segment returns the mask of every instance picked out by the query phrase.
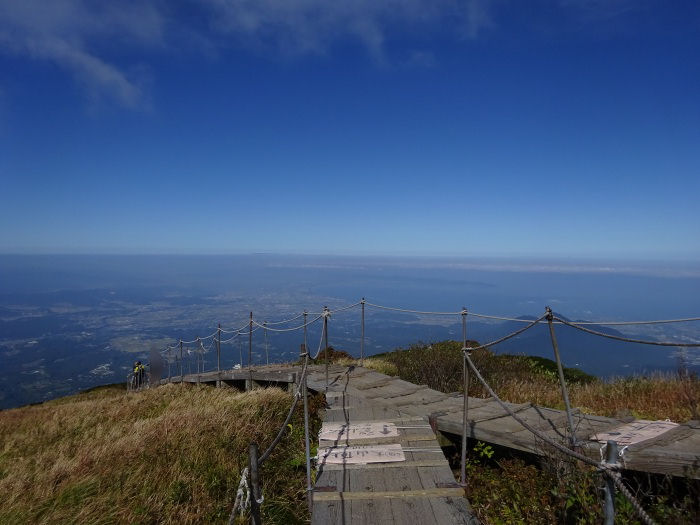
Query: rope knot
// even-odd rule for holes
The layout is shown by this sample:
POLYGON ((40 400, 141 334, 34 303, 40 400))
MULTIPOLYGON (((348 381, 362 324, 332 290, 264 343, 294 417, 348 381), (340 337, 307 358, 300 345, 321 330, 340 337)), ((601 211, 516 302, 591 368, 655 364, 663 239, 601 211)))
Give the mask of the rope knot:
POLYGON ((464 306, 460 313, 463 317, 464 316, 468 315, 468 311, 464 306))
POLYGON ((546 306, 545 309, 546 315, 545 317, 548 322, 553 320, 553 314, 552 309, 548 306, 546 306))
POLYGON ((620 470, 621 470, 622 466, 618 463, 610 463, 604 460, 603 460, 600 465, 600 469, 603 471, 608 471, 616 472, 620 470))

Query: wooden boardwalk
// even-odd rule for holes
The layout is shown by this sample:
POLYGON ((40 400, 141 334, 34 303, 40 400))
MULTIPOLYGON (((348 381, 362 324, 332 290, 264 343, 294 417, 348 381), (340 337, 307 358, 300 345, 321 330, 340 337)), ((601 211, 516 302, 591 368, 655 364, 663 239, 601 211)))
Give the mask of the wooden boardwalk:
MULTIPOLYGON (((461 435, 462 429, 463 398, 462 394, 447 394, 367 369, 357 368, 347 375, 348 367, 332 367, 331 382, 345 375, 349 378, 347 388, 349 394, 369 400, 382 406, 399 410, 404 414, 428 418, 435 428, 446 434, 461 435)), ((651 439, 627 447, 620 461, 625 469, 662 474, 700 478, 700 421, 690 421, 651 439)), ((514 449, 541 455, 551 453, 549 448, 505 412, 493 398, 483 399, 470 397, 469 402, 468 437, 514 449)), ((565 412, 533 405, 529 403, 519 404, 506 403, 510 408, 531 425, 549 437, 566 443, 567 421, 565 412)), ((582 452, 597 460, 601 459, 601 444, 592 438, 597 434, 613 430, 628 422, 612 418, 586 415, 575 410, 574 419, 577 439, 582 443, 582 452)))
MULTIPOLYGON (((362 368, 332 365, 330 369, 331 392, 336 392, 341 384, 345 397, 343 412, 354 418, 375 419, 375 415, 392 419, 412 417, 429 420, 435 429, 448 434, 461 435, 463 399, 462 394, 446 394, 371 370, 362 368)), ((700 478, 700 421, 690 421, 651 439, 626 447, 621 460, 623 468, 645 472, 700 478)), ((540 455, 551 453, 546 446, 514 420, 492 399, 469 398, 468 437, 510 448, 540 455)), ((535 406, 529 403, 521 404, 507 404, 530 424, 550 437, 565 443, 567 429, 566 414, 562 411, 535 406)), ((613 430, 627 422, 618 419, 586 415, 576 410, 574 417, 577 438, 582 444, 582 452, 597 460, 601 459, 601 444, 592 438, 598 433, 613 430)), ((300 367, 277 365, 266 367, 256 367, 252 381, 259 384, 295 383, 300 367)), ((240 386, 249 383, 250 373, 247 369, 223 372, 184 376, 186 382, 215 383, 218 377, 230 384, 240 386)), ((320 392, 325 391, 325 368, 320 365, 310 368, 309 387, 320 392)), ((339 417, 330 409, 327 417, 339 417)), ((180 381, 179 375, 172 380, 180 381)))
MULTIPOLYGON (((328 407, 324 415, 324 426, 336 423, 336 427, 352 428, 373 424, 382 427, 393 426, 397 435, 388 437, 375 434, 369 437, 352 437, 342 430, 336 435, 323 434, 319 441, 318 467, 313 496, 312 524, 377 524, 392 523, 441 524, 478 524, 464 496, 464 488, 457 483, 427 418, 410 414, 402 409, 381 404, 358 394, 350 385, 356 371, 334 367, 334 379, 326 394, 328 407), (350 463, 345 458, 342 463, 330 463, 326 458, 333 453, 347 458, 349 450, 362 453, 374 445, 386 446, 392 444, 401 451, 405 460, 362 464, 350 463)), ((325 371, 316 367, 309 375, 308 382, 309 388, 325 392, 325 371)))

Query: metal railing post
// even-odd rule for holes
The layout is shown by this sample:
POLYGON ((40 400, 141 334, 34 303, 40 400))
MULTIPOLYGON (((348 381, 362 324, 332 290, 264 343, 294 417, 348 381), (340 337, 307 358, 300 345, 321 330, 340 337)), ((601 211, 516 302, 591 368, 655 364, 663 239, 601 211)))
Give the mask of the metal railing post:
POLYGON ((249 487, 250 495, 251 523, 254 525, 261 525, 260 508, 261 499, 260 494, 260 485, 258 463, 258 447, 256 443, 251 443, 249 447, 249 487))
POLYGON ((304 310, 303 317, 303 325, 304 323, 303 332, 303 341, 304 349, 300 354, 300 358, 304 352, 308 352, 307 341, 307 315, 308 315, 306 310, 304 310))
POLYGON ((251 310, 250 314, 249 329, 249 347, 248 358, 249 380, 250 382, 249 387, 251 391, 253 388, 253 375, 251 363, 252 363, 252 341, 253 319, 253 313, 251 310))
MULTIPOLYGON (((615 511, 615 485, 613 480, 609 476, 605 476, 605 481, 606 485, 604 491, 604 525, 614 525, 615 511)), ((618 465, 618 445, 616 441, 611 440, 607 441, 606 452, 606 463, 609 465, 618 465)))
MULTIPOLYGON (((303 388, 304 418, 305 444, 306 466, 307 490, 307 503, 310 512, 313 504, 312 493, 311 464, 310 449, 309 420, 308 394, 307 381, 308 369, 306 374, 304 374, 303 383, 300 388, 303 388)), ((300 348, 300 353, 303 357, 303 362, 302 366, 308 366, 308 349, 305 342, 300 348)))
POLYGON ((551 340, 555 357, 562 394, 566 410, 570 433, 571 433, 570 438, 571 446, 575 448, 576 444, 575 430, 570 403, 561 360, 553 324, 553 314, 551 309, 548 305, 546 308, 546 318, 548 323, 551 340))
POLYGON ((217 387, 221 387, 221 372, 220 365, 221 343, 221 325, 222 324, 218 323, 217 334, 217 387))
MULTIPOLYGON (((202 362, 203 354, 203 347, 200 339, 199 336, 196 336, 196 344, 199 346, 196 358, 196 366, 197 374, 199 375, 200 373, 200 363, 203 364, 202 362)), ((199 377, 198 378, 198 383, 199 381, 199 377)))
POLYGON ((365 331, 365 298, 363 297, 361 301, 361 334, 360 357, 360 366, 363 366, 364 356, 365 331))
POLYGON ((463 412, 462 433, 460 471, 460 478, 462 485, 466 486, 466 461, 468 433, 468 412, 469 374, 469 369, 466 356, 469 351, 467 344, 467 335, 466 328, 467 310, 463 307, 461 314, 462 322, 462 340, 463 344, 462 348, 463 360, 463 412))
POLYGON ((266 365, 269 365, 269 359, 268 344, 267 323, 265 320, 263 323, 264 336, 264 340, 266 359, 266 365))
POLYGON ((180 352, 180 373, 181 379, 180 377, 180 382, 183 383, 184 379, 183 355, 183 343, 182 339, 179 340, 180 352))
POLYGON ((328 321, 329 311, 327 306, 324 306, 324 328, 325 348, 324 352, 325 364, 325 375, 326 385, 325 390, 328 391, 329 381, 329 372, 328 349, 328 321))

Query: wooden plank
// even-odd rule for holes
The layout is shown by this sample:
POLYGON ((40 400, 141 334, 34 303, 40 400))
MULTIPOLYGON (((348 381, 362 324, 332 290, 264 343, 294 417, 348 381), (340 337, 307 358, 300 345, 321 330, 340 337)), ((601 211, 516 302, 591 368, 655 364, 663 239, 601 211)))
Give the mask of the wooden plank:
POLYGON ((397 385, 393 382, 388 384, 368 389, 362 391, 365 397, 372 399, 377 398, 388 399, 414 393, 425 390, 429 390, 427 386, 422 386, 406 387, 402 385, 397 385))
POLYGON ((389 400, 385 400, 389 403, 396 406, 413 405, 426 405, 430 403, 434 403, 445 399, 445 395, 433 390, 427 389, 415 393, 397 397, 393 397, 389 400))
POLYGON ((394 378, 388 376, 384 376, 386 377, 376 379, 372 381, 366 381, 362 380, 358 381, 353 381, 352 387, 358 390, 363 391, 369 390, 377 388, 381 386, 385 386, 393 382, 394 378))
POLYGON ((353 379, 362 377, 375 371, 366 368, 356 367, 349 373, 350 378, 351 376, 351 380, 353 379))
MULTIPOLYGON (((348 500, 351 510, 351 524, 376 523, 386 523, 387 517, 391 516, 391 504, 386 498, 378 499, 348 500)), ((350 487, 349 492, 365 494, 369 492, 381 492, 386 490, 386 478, 388 470, 359 470, 351 472, 350 487)))
POLYGON ((430 498, 406 498, 402 499, 390 499, 392 523, 403 524, 408 524, 412 523, 423 524, 429 524, 433 523, 438 524, 442 522, 436 520, 433 511, 430 498))
MULTIPOLYGON (((311 522, 314 525, 339 524, 346 525, 351 523, 350 506, 349 502, 339 501, 327 501, 314 504, 312 513, 311 522)), ((349 482, 347 473, 343 472, 329 472, 324 469, 319 470, 315 486, 318 487, 333 487, 333 489, 343 491, 349 489, 349 482)))
MULTIPOLYGON (((292 383, 296 382, 297 375, 296 372, 289 372, 280 370, 278 371, 257 371, 253 370, 253 381, 266 381, 272 383, 292 383)), ((248 374, 248 378, 250 378, 250 374, 248 374)))
MULTIPOLYGON (((417 497, 405 498, 392 499, 391 504, 392 517, 394 523, 436 523, 432 509, 428 498, 422 497, 417 497)), ((400 491, 404 493, 412 489, 418 489, 422 488, 417 468, 413 467, 408 467, 394 472, 387 476, 386 489, 393 491, 400 491)))
MULTIPOLYGON (((625 453, 625 468, 680 476, 689 475, 694 478, 700 477, 700 469, 691 467, 700 464, 700 423, 695 422, 683 430, 677 430, 665 438, 661 435, 659 443, 648 443, 630 447, 625 453)), ((437 428, 443 432, 459 435, 461 431, 462 398, 460 393, 444 394, 442 400, 437 399, 428 404, 414 403, 415 399, 408 397, 404 399, 391 397, 398 387, 393 384, 403 380, 375 372, 364 372, 365 369, 357 368, 351 372, 348 390, 362 397, 362 393, 383 384, 384 388, 367 393, 384 392, 386 397, 374 399, 376 403, 394 407, 401 415, 406 414, 416 417, 436 415, 437 428), (352 374, 362 373, 363 381, 356 384, 352 374), (411 401, 405 405, 401 401, 411 401)), ((548 447, 504 412, 492 398, 469 398, 469 435, 473 438, 540 455, 547 452, 548 447)), ((539 432, 564 442, 568 432, 565 413, 563 411, 534 406, 520 410, 519 415, 539 432)), ((576 437, 584 443, 584 452, 597 460, 600 456, 600 445, 585 443, 591 435, 610 429, 621 422, 612 418, 579 414, 575 415, 576 437)), ((351 417, 358 413, 350 408, 351 417)), ((178 382, 180 377, 173 377, 173 382, 178 382)), ((508 404, 514 408, 519 405, 508 404)))
MULTIPOLYGON (((430 433, 430 434, 421 435, 401 436, 358 438, 348 439, 344 437, 337 441, 338 445, 357 445, 380 444, 386 444, 395 443, 404 444, 410 441, 431 441, 436 439, 434 434, 430 433)), ((322 439, 319 444, 319 449, 324 448, 331 448, 336 441, 328 439, 322 439)))
POLYGON ((327 464, 323 467, 326 471, 331 470, 348 470, 367 469, 365 470, 392 468, 399 468, 414 467, 418 468, 429 467, 442 467, 447 465, 446 460, 441 458, 442 459, 426 460, 408 460, 403 462, 383 463, 357 464, 327 464))
MULTIPOLYGON (((395 422, 400 436, 349 439, 349 444, 360 443, 399 443, 406 449, 404 462, 343 465, 322 465, 316 484, 317 488, 328 487, 314 492, 314 513, 312 523, 323 523, 315 514, 318 508, 322 518, 333 524, 341 514, 346 524, 413 523, 437 524, 442 522, 435 519, 432 500, 437 499, 446 502, 463 495, 463 490, 450 486, 436 486, 427 492, 421 483, 419 470, 442 467, 449 477, 450 472, 447 462, 425 417, 413 415, 395 404, 369 398, 372 392, 386 395, 399 394, 399 399, 409 392, 414 394, 420 391, 434 392, 426 388, 413 385, 407 382, 382 379, 380 374, 371 373, 365 382, 353 381, 333 386, 327 397, 330 407, 324 412, 324 421, 357 424, 368 422, 395 422), (364 388, 381 380, 386 384, 380 388, 364 388)), ((321 440, 319 447, 332 444, 333 440, 321 440)))
POLYGON ((322 501, 342 500, 346 501, 357 500, 405 498, 428 497, 463 497, 464 493, 464 488, 434 488, 432 489, 420 489, 385 491, 377 491, 377 490, 358 492, 313 492, 313 502, 322 501))
MULTIPOLYGON (((430 500, 436 523, 443 523, 477 525, 479 523, 469 505, 468 501, 463 497, 457 498, 431 498, 430 500)), ((456 483, 456 482, 451 470, 446 466, 441 467, 421 469, 419 473, 424 487, 427 488, 448 483, 456 483)), ((464 495, 464 489, 460 488, 462 495, 464 495)))

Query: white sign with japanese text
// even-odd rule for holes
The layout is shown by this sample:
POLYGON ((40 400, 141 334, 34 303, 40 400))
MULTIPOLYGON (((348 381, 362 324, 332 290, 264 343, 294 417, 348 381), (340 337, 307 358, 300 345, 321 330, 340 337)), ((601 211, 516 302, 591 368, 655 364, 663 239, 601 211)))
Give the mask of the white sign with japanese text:
POLYGON ((334 441, 349 439, 360 439, 373 438, 396 437, 399 435, 396 425, 392 423, 378 422, 368 422, 366 423, 323 423, 319 436, 319 440, 334 441))
POLYGON ((606 432, 593 435, 590 439, 605 443, 609 440, 614 440, 621 446, 625 446, 641 442, 658 436, 678 426, 678 424, 670 421, 655 421, 640 420, 626 424, 606 432))
POLYGON ((388 444, 386 445, 378 445, 344 446, 325 448, 319 448, 318 456, 320 464, 361 464, 374 463, 395 462, 406 461, 401 444, 388 444))

